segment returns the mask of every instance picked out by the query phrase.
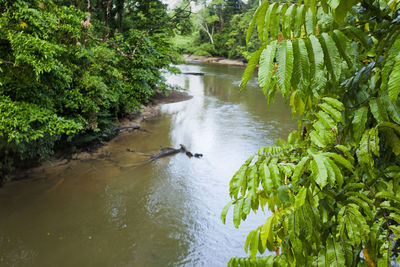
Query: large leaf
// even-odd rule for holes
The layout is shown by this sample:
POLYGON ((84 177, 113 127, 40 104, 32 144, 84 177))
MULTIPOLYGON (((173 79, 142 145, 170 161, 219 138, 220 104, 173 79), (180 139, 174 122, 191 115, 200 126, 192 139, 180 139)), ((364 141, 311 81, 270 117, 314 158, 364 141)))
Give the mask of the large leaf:
POLYGON ((260 40, 262 40, 263 35, 262 35, 265 19, 265 15, 269 5, 268 1, 264 1, 257 9, 249 25, 249 27, 246 36, 246 44, 248 44, 254 28, 255 24, 257 24, 258 35, 260 40))
POLYGON ((388 116, 385 107, 384 107, 382 102, 381 99, 377 98, 373 98, 375 99, 371 99, 370 104, 369 102, 371 112, 374 117, 378 123, 388 121, 388 116))
POLYGON ((290 39, 291 38, 294 21, 295 16, 297 7, 297 5, 293 4, 292 6, 291 4, 285 13, 285 16, 283 22, 283 32, 284 36, 286 39, 290 39))
POLYGON ((309 85, 310 81, 310 64, 306 45, 303 39, 295 39, 293 42, 294 65, 293 69, 292 80, 292 86, 300 91, 300 96, 305 97, 307 94, 307 89, 309 85))
POLYGON ((267 45, 267 46, 262 52, 260 58, 259 68, 258 73, 258 78, 260 86, 262 89, 265 95, 270 84, 274 69, 274 60, 276 53, 276 51, 277 41, 274 41, 267 45))
POLYGON ((326 255, 326 266, 339 267, 345 266, 345 260, 343 251, 341 245, 332 238, 328 238, 327 240, 326 255))
POLYGON ((294 24, 294 36, 296 37, 300 37, 300 35, 301 35, 304 22, 304 20, 305 10, 303 5, 300 5, 296 10, 296 14, 294 24))
POLYGON ((364 132, 366 124, 368 117, 368 109, 366 106, 362 106, 356 111, 352 122, 353 130, 353 136, 355 141, 358 142, 361 138, 361 137, 364 132))
POLYGON ((277 64, 278 64, 276 72, 276 77, 278 86, 281 92, 286 97, 290 91, 291 85, 290 81, 291 79, 293 68, 293 50, 291 41, 287 40, 278 43, 277 57, 277 64))
POLYGON ((274 14, 276 13, 276 9, 278 8, 279 4, 275 2, 270 5, 269 6, 266 12, 264 26, 263 32, 264 40, 268 40, 269 36, 271 22, 272 22, 274 14))
POLYGON ((310 76, 313 77, 311 86, 313 90, 317 95, 320 93, 321 89, 325 87, 327 80, 324 70, 324 55, 323 50, 319 41, 317 37, 313 35, 312 34, 309 38, 310 44, 309 42, 308 48, 310 59, 310 61, 312 65, 312 72, 310 76))
POLYGON ((312 170, 315 175, 316 180, 315 181, 321 188, 325 187, 327 183, 328 174, 327 169, 324 163, 324 157, 320 154, 313 154, 313 159, 314 159, 311 165, 312 169, 312 170))
POLYGON ((241 90, 243 90, 247 84, 251 77, 257 65, 260 58, 260 56, 265 47, 266 46, 262 46, 261 48, 252 54, 250 59, 242 76, 242 80, 240 86, 241 90))
POLYGON ((395 101, 400 93, 400 54, 398 54, 395 59, 395 61, 393 69, 391 74, 390 77, 388 85, 388 93, 389 99, 393 102, 395 101))
POLYGON ((223 224, 225 224, 226 220, 226 216, 229 209, 232 205, 233 204, 233 200, 231 200, 231 201, 227 203, 224 207, 222 212, 221 213, 221 219, 223 224))
POLYGON ((331 36, 326 33, 322 33, 321 43, 323 48, 324 54, 325 65, 326 65, 328 70, 332 75, 334 79, 334 80, 338 81, 340 77, 342 64, 342 61, 337 47, 331 36))

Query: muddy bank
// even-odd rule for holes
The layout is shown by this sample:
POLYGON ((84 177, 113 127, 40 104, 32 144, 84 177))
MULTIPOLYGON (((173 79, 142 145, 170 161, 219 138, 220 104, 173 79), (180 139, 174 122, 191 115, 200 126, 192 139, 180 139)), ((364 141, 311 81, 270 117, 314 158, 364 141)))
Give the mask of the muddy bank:
MULTIPOLYGON (((139 130, 130 128, 120 130, 117 135, 110 140, 102 144, 100 143, 89 146, 89 149, 79 152, 73 154, 69 153, 57 152, 56 155, 49 159, 40 163, 39 166, 27 169, 16 170, 14 174, 11 175, 11 182, 28 179, 38 173, 48 174, 50 176, 56 175, 61 173, 66 169, 72 168, 83 160, 90 160, 98 158, 107 158, 112 156, 109 146, 114 142, 118 142, 119 137, 131 134, 136 134, 132 132, 136 132, 139 134, 147 134, 146 130, 141 128, 139 130)), ((143 104, 141 111, 135 114, 129 114, 124 118, 114 123, 117 128, 135 126, 140 126, 143 121, 157 117, 160 113, 160 109, 161 105, 171 103, 179 102, 188 100, 192 98, 187 92, 181 91, 171 91, 166 95, 160 92, 156 92, 149 104, 145 106, 143 104)))
POLYGON ((184 54, 183 56, 184 60, 189 63, 192 62, 198 62, 216 64, 227 65, 242 66, 246 66, 246 62, 245 64, 242 60, 233 60, 222 57, 215 57, 199 56, 184 54))

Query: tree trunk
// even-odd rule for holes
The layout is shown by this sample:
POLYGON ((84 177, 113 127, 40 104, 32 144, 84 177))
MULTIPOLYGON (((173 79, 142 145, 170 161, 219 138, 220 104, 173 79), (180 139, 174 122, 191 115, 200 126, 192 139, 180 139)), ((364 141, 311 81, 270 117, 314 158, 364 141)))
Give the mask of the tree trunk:
POLYGON ((214 44, 213 38, 211 33, 210 32, 208 28, 208 26, 206 23, 205 26, 200 23, 199 22, 200 27, 206 32, 210 39, 211 44, 214 44))

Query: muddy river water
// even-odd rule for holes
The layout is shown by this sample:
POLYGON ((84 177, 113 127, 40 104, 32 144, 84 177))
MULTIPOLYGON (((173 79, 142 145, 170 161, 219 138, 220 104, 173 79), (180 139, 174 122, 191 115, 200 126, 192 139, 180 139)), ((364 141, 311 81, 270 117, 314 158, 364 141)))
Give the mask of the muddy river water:
POLYGON ((179 74, 166 77, 169 82, 186 88, 193 98, 187 101, 162 105, 161 116, 144 122, 141 127, 147 131, 127 133, 119 136, 110 142, 106 156, 71 162, 62 168, 54 166, 54 170, 34 173, 30 179, 8 184, 0 190, 0 266, 225 266, 232 256, 246 256, 243 247, 247 233, 263 223, 268 215, 260 211, 255 215, 251 214, 238 230, 233 227, 231 210, 228 214, 226 226, 221 223, 220 213, 224 205, 229 201, 228 188, 231 177, 249 155, 256 153, 260 145, 272 145, 277 138, 284 137, 295 127, 287 104, 279 98, 268 108, 255 79, 251 80, 247 89, 241 94, 238 89, 243 67, 194 64, 180 66, 183 72, 203 72, 204 76, 179 74), (156 151, 160 147, 178 147, 183 143, 190 151, 204 154, 203 159, 189 158, 183 153, 145 164, 148 157, 142 154, 156 151))

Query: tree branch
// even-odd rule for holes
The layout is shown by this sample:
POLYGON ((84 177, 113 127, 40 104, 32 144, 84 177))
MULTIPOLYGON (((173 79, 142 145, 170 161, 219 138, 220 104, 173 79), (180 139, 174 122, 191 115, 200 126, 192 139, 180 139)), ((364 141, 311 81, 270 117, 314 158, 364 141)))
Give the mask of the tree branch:
POLYGON ((13 62, 6 60, 0 58, 0 64, 3 63, 10 65, 13 65, 13 67, 21 68, 22 70, 23 66, 19 65, 17 65, 15 67, 15 62, 13 62))

